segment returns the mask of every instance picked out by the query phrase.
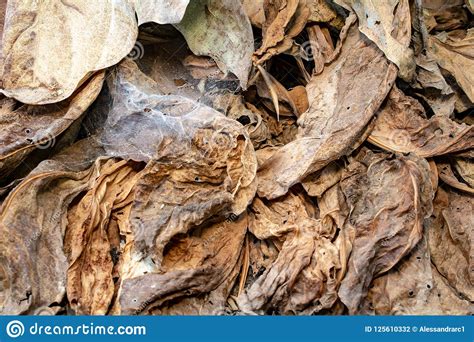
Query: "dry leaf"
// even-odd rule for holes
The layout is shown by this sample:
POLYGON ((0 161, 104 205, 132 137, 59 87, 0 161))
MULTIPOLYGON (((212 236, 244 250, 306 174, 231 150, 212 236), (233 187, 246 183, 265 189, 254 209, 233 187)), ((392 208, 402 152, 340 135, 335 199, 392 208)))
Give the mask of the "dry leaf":
POLYGON ((453 121, 449 117, 443 116, 437 116, 427 119, 423 108, 418 101, 413 98, 407 96, 395 87, 394 87, 389 95, 387 101, 377 115, 374 129, 370 135, 368 141, 378 146, 387 150, 402 153, 413 152, 423 157, 429 157, 438 156, 470 149, 474 147, 474 131, 473 127, 465 124, 459 124, 453 121))
POLYGON ((363 136, 376 111, 391 88, 396 76, 396 71, 373 44, 364 40, 353 25, 342 47, 341 55, 320 74, 313 77, 307 87, 308 97, 310 101, 310 109, 298 120, 299 130, 298 139, 286 145, 271 157, 259 170, 259 195, 269 198, 274 198, 284 195, 290 187, 332 162, 349 153, 357 147, 357 143, 363 136), (356 84, 366 84, 364 92, 359 92, 356 84))
POLYGON ((68 264, 63 249, 63 238, 67 223, 66 218, 67 208, 76 195, 87 188, 91 179, 97 172, 100 162, 87 171, 70 170, 61 163, 46 160, 37 170, 15 188, 4 201, 0 210, 0 254, 3 288, 2 286, 0 313, 12 315, 27 314, 34 314, 38 308, 58 305, 62 300, 66 291, 66 273, 68 264))
MULTIPOLYGON (((361 313, 365 314, 388 315, 467 315, 472 314, 471 304, 466 299, 462 298, 447 284, 436 268, 432 265, 426 237, 425 236, 406 259, 402 260, 399 265, 385 275, 375 279, 370 288, 368 295, 361 313)), ((429 233, 425 229, 425 234, 429 233)))
POLYGON ((473 240, 474 235, 473 196, 465 193, 458 192, 449 188, 439 187, 434 204, 434 212, 433 216, 427 223, 429 230, 429 243, 432 262, 434 266, 453 290, 456 297, 472 302, 474 295, 474 274, 473 270, 474 254, 474 249, 473 240))
POLYGON ((137 25, 135 21, 134 10, 129 1, 102 2, 76 1, 72 4, 68 3, 42 2, 27 0, 13 0, 8 2, 3 45, 3 53, 4 61, 2 73, 1 93, 27 104, 45 104, 59 102, 67 98, 94 72, 116 64, 132 50, 137 36, 137 25))
POLYGON ((430 36, 429 41, 429 48, 432 55, 441 68, 445 69, 454 76, 457 82, 469 98, 471 102, 474 102, 474 50, 473 46, 474 42, 474 29, 470 29, 466 31, 459 30, 450 32, 442 32, 435 36, 430 36))
POLYGON ((349 313, 354 314, 358 312, 361 303, 367 295, 368 289, 373 279, 391 269, 418 244, 422 237, 423 229, 423 220, 432 214, 432 200, 434 192, 431 182, 429 165, 426 161, 413 156, 393 158, 384 154, 376 154, 369 152, 360 153, 359 161, 355 161, 357 167, 360 171, 343 180, 341 186, 347 200, 350 211, 350 215, 345 224, 344 228, 350 237, 352 251, 348 260, 348 268, 339 290, 339 296, 341 300, 349 309, 349 313))
POLYGON ((361 32, 376 44, 385 54, 387 58, 398 66, 400 77, 407 81, 412 79, 415 71, 415 64, 413 52, 409 47, 411 36, 411 26, 409 0, 381 0, 377 1, 365 0, 339 0, 338 2, 356 13, 359 21, 359 28, 361 32))
POLYGON ((242 6, 240 1, 226 0, 195 0, 188 5, 185 16, 181 22, 175 26, 185 37, 190 48, 196 55, 204 55, 212 57, 218 64, 221 70, 226 73, 229 71, 235 74, 240 81, 242 88, 246 89, 251 65, 251 56, 254 50, 253 35, 250 22, 242 6))
POLYGON ((139 25, 148 22, 153 22, 159 24, 176 24, 180 23, 184 16, 190 0, 134 0, 134 7, 136 11, 139 25))
POLYGON ((69 266, 67 274, 67 297, 73 310, 78 314, 89 315, 102 315, 107 313, 112 302, 114 292, 112 248, 108 229, 112 228, 108 224, 112 211, 121 210, 130 200, 131 192, 138 178, 137 174, 132 165, 128 165, 125 161, 116 162, 110 159, 101 167, 99 175, 95 178, 89 191, 68 210, 68 224, 65 237, 64 249, 68 258, 69 266))
POLYGON ((266 204, 261 200, 257 198, 251 208, 252 213, 249 230, 259 239, 277 238, 283 241, 278 257, 239 299, 239 308, 245 312, 264 313, 275 309, 282 314, 310 314, 332 307, 337 298, 337 273, 340 268, 340 260, 337 246, 330 241, 334 237, 333 232, 324 231, 319 220, 316 220, 308 209, 309 204, 302 195, 289 194, 283 198, 266 204))
POLYGON ((263 34, 263 41, 261 47, 255 52, 254 59, 254 64, 261 64, 268 60, 273 56, 283 53, 291 49, 293 45, 293 40, 304 28, 310 15, 310 10, 306 5, 306 0, 279 0, 275 1, 269 0, 264 1, 265 21, 262 28, 263 34))
MULTIPOLYGON (((247 221, 245 216, 235 222, 227 221, 203 228, 201 235, 184 238, 174 243, 170 248, 163 260, 163 273, 148 274, 124 280, 120 294, 121 314, 137 314, 143 311, 163 306, 168 301, 208 293, 217 289, 222 282, 232 274, 239 259, 247 227, 247 221)), ((186 312, 197 314, 202 307, 196 311, 186 306, 186 312)), ((215 308, 212 304, 208 309, 212 312, 215 308)), ((226 302, 225 296, 221 299, 226 302)))
POLYGON ((4 176, 10 173, 35 149, 47 149, 54 146, 58 137, 80 118, 98 96, 104 80, 104 73, 100 72, 93 77, 68 99, 59 103, 45 106, 21 105, 12 99, 6 98, 0 99, 0 125, 2 129, 0 135, 0 176, 4 176))
POLYGON ((472 0, 255 0, 118 0, 101 2, 10 0, 3 30, 6 0, 0 0, 0 37, 3 31, 0 71, 0 314, 101 315, 464 315, 473 314, 474 286, 474 173, 472 59, 472 0))

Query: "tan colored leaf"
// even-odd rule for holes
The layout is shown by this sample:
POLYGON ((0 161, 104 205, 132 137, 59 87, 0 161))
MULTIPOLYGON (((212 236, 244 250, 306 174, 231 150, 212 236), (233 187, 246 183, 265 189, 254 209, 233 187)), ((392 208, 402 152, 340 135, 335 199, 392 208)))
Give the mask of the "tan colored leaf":
POLYGON ((262 64, 274 56, 285 52, 291 49, 294 45, 293 39, 302 32, 307 23, 310 14, 310 10, 306 5, 306 0, 283 0, 271 1, 269 0, 264 2, 265 16, 265 21, 262 29, 263 33, 263 39, 262 46, 254 53, 254 64, 262 64))
POLYGON ((321 170, 311 175, 304 180, 302 184, 308 195, 316 197, 320 197, 327 190, 340 181, 343 169, 335 162, 333 162, 321 170))
POLYGON ((376 1, 368 0, 339 0, 338 2, 356 13, 359 21, 359 30, 377 45, 385 54, 387 58, 398 66, 400 77, 408 81, 413 77, 415 70, 415 64, 413 52, 409 47, 411 36, 411 26, 409 0, 380 0, 376 1))
POLYGON ((306 0, 307 5, 310 9, 310 15, 309 20, 313 22, 330 22, 336 19, 337 14, 334 10, 328 3, 326 0, 306 0))
POLYGON ((434 193, 430 177, 430 169, 427 162, 414 156, 391 158, 386 155, 363 151, 355 163, 360 172, 352 174, 341 182, 341 186, 349 205, 350 215, 346 222, 344 229, 350 238, 352 249, 348 262, 347 272, 341 284, 339 291, 340 300, 348 307, 350 315, 358 312, 373 279, 391 269, 416 246, 422 237, 423 229, 423 220, 432 214, 432 200, 434 193))
POLYGON ((277 46, 277 44, 284 40, 285 36, 285 31, 291 20, 295 14, 300 0, 280 0, 274 1, 264 0, 265 22, 262 29, 263 39, 262 46, 256 52, 257 55, 262 55, 270 48, 277 46))
POLYGON ((92 2, 88 1, 62 2, 19 0, 11 0, 8 4, 3 46, 4 61, 1 80, 1 92, 24 103, 33 104, 45 104, 59 102, 67 98, 94 72, 116 64, 128 54, 134 45, 137 35, 137 26, 134 15, 134 9, 128 1, 114 1, 92 2))
POLYGON ((443 116, 435 116, 430 119, 426 118, 424 110, 420 103, 413 98, 406 96, 401 91, 394 87, 389 96, 387 101, 378 113, 374 129, 367 140, 376 145, 389 151, 404 153, 413 152, 423 157, 432 157, 465 150, 474 147, 474 127, 463 124, 459 124, 453 121, 449 117, 443 116))
MULTIPOLYGON (((289 91, 277 80, 260 66, 258 66, 262 76, 257 79, 256 85, 259 96, 263 98, 264 103, 269 109, 277 114, 277 118, 279 121, 280 116, 295 116, 299 117, 302 113, 296 105, 294 100, 289 91)), ((302 95, 308 97, 305 93, 302 95)))
POLYGON ((434 214, 427 223, 429 236, 429 243, 431 256, 433 264, 452 289, 457 297, 473 302, 474 294, 474 273, 473 269, 474 261, 474 233, 473 229, 474 225, 474 204, 472 194, 462 193, 448 188, 440 187, 438 189, 436 198, 434 202, 434 214))
POLYGON ((429 41, 429 48, 434 58, 441 68, 445 69, 454 76, 457 82, 469 98, 471 102, 474 102, 474 47, 474 29, 470 29, 466 31, 457 30, 450 32, 442 32, 435 36, 430 36, 429 41))
POLYGON ((110 159, 102 167, 99 175, 95 178, 91 188, 73 207, 68 209, 68 224, 65 237, 64 249, 68 258, 69 266, 67 274, 67 297, 72 309, 78 314, 87 315, 103 315, 107 313, 112 302, 114 291, 112 249, 108 231, 109 227, 108 223, 113 210, 120 209, 128 199, 138 178, 135 169, 124 161, 116 162, 110 159))
POLYGON ((264 0, 243 0, 242 3, 243 7, 253 26, 255 26, 261 28, 264 24, 265 20, 264 5, 264 0))
MULTIPOLYGON (((312 81, 306 86, 310 103, 310 109, 298 120, 299 130, 297 139, 283 147, 268 160, 259 170, 259 195, 270 199, 284 195, 289 188, 343 155, 348 154, 357 147, 374 115, 391 88, 396 77, 396 68, 389 63, 380 51, 370 42, 363 39, 356 27, 352 26, 342 48, 341 55, 320 74, 313 77, 312 81), (359 88, 360 84, 364 84, 365 89, 362 93, 359 88)), ((354 18, 350 17, 349 23, 353 22, 354 18)))
POLYGON ((317 25, 313 25, 307 29, 309 38, 310 40, 311 56, 314 61, 315 65, 314 74, 318 74, 322 72, 326 64, 327 63, 331 62, 334 52, 334 48, 331 37, 328 30, 317 25))
POLYGON ((469 21, 468 14, 464 7, 464 0, 424 0, 422 3, 424 15, 428 20, 426 21, 430 23, 427 28, 430 31, 434 30, 439 31, 450 31, 461 28, 468 25, 469 21))
POLYGON ((87 189, 92 178, 96 173, 100 163, 85 171, 77 170, 72 171, 59 162, 47 161, 40 165, 27 179, 22 182, 11 192, 2 205, 0 212, 0 270, 3 286, 0 292, 0 313, 13 315, 26 314, 34 314, 37 308, 53 306, 62 301, 66 291, 66 282, 67 260, 63 250, 63 238, 67 222, 65 218, 68 206, 79 193, 87 189))
POLYGON ((102 87, 105 72, 98 72, 68 99, 59 103, 44 106, 22 105, 11 99, 6 98, 0 99, 0 176, 4 176, 13 171, 34 149, 46 149, 54 146, 57 138, 75 122, 81 118, 84 113, 97 97, 102 87))
POLYGON ((432 264, 426 236, 424 237, 407 258, 403 260, 393 269, 386 274, 374 280, 371 286, 363 307, 360 313, 364 314, 377 315, 467 315, 472 314, 471 304, 466 299, 462 298, 455 292, 432 264))
POLYGON ((309 206, 303 196, 290 193, 281 199, 265 204, 258 197, 250 209, 253 213, 250 225, 251 232, 260 239, 276 238, 283 241, 280 252, 273 263, 239 298, 239 308, 244 312, 264 313, 270 310, 277 310, 283 314, 310 314, 332 307, 337 298, 337 273, 340 268, 340 260, 338 248, 331 242, 334 232, 328 232, 323 229, 319 220, 314 219, 309 206))
POLYGON ((460 181, 456 176, 450 163, 446 161, 437 163, 439 176, 442 181, 452 187, 467 193, 474 194, 474 188, 467 184, 460 181))
POLYGON ((472 160, 461 158, 457 158, 454 165, 456 170, 459 174, 462 179, 471 187, 474 188, 474 163, 472 160))
MULTIPOLYGON (((166 301, 209 293, 219 288, 220 284, 235 273, 235 266, 239 261, 247 227, 247 220, 245 215, 235 222, 227 221, 204 227, 201 234, 180 239, 173 244, 163 259, 163 273, 146 274, 138 277, 124 280, 120 294, 121 314, 138 314, 143 311, 152 310, 163 306, 166 301)), ((216 307, 205 304, 207 308, 194 308, 187 307, 175 308, 179 313, 184 308, 185 312, 197 314, 203 309, 215 313, 216 307)), ((216 296, 225 303, 227 294, 216 296)), ((168 308, 164 312, 174 312, 168 308)), ((235 276, 230 278, 235 280, 235 276)))

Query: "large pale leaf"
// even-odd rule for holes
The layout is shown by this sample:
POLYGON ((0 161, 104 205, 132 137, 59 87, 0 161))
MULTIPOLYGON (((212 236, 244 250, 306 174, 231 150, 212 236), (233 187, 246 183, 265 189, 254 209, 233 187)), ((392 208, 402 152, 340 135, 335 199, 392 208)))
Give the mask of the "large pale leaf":
POLYGON ((193 0, 188 6, 186 13, 181 23, 176 25, 177 29, 183 34, 191 50, 198 55, 206 55, 213 58, 224 72, 231 72, 236 75, 239 79, 243 88, 247 87, 248 78, 251 66, 251 59, 254 49, 253 33, 249 19, 245 13, 240 1, 228 0, 193 0))
POLYGON ((154 22, 160 24, 178 24, 182 19, 190 0, 136 0, 134 5, 138 20, 138 24, 140 25, 147 22, 154 22))
POLYGON ((78 1, 68 2, 20 0, 8 1, 3 46, 3 54, 4 62, 1 79, 1 92, 24 103, 33 104, 43 104, 59 102, 70 96, 74 91, 92 72, 106 68, 117 63, 128 54, 134 45, 138 31, 133 6, 127 1, 78 1))

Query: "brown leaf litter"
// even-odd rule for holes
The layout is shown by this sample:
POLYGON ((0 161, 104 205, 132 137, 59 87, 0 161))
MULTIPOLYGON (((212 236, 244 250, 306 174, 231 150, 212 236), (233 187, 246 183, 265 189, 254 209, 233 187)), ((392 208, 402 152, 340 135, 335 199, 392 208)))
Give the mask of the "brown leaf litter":
POLYGON ((474 292, 474 137, 473 123, 474 27, 472 0, 423 0, 264 0, 252 1, 182 0, 38 2, 27 0, 0 0, 1 53, 0 65, 0 314, 119 315, 472 315, 474 292))

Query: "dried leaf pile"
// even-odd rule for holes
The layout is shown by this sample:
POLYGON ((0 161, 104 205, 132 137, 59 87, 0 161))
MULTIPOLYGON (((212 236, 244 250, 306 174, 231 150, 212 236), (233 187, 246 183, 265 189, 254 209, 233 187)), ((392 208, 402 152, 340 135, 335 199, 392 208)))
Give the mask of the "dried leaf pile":
POLYGON ((58 1, 0 0, 2 47, 0 61, 0 314, 139 315, 302 315, 325 314, 413 315, 436 314, 461 315, 474 313, 474 8, 471 0, 172 0, 58 1))

